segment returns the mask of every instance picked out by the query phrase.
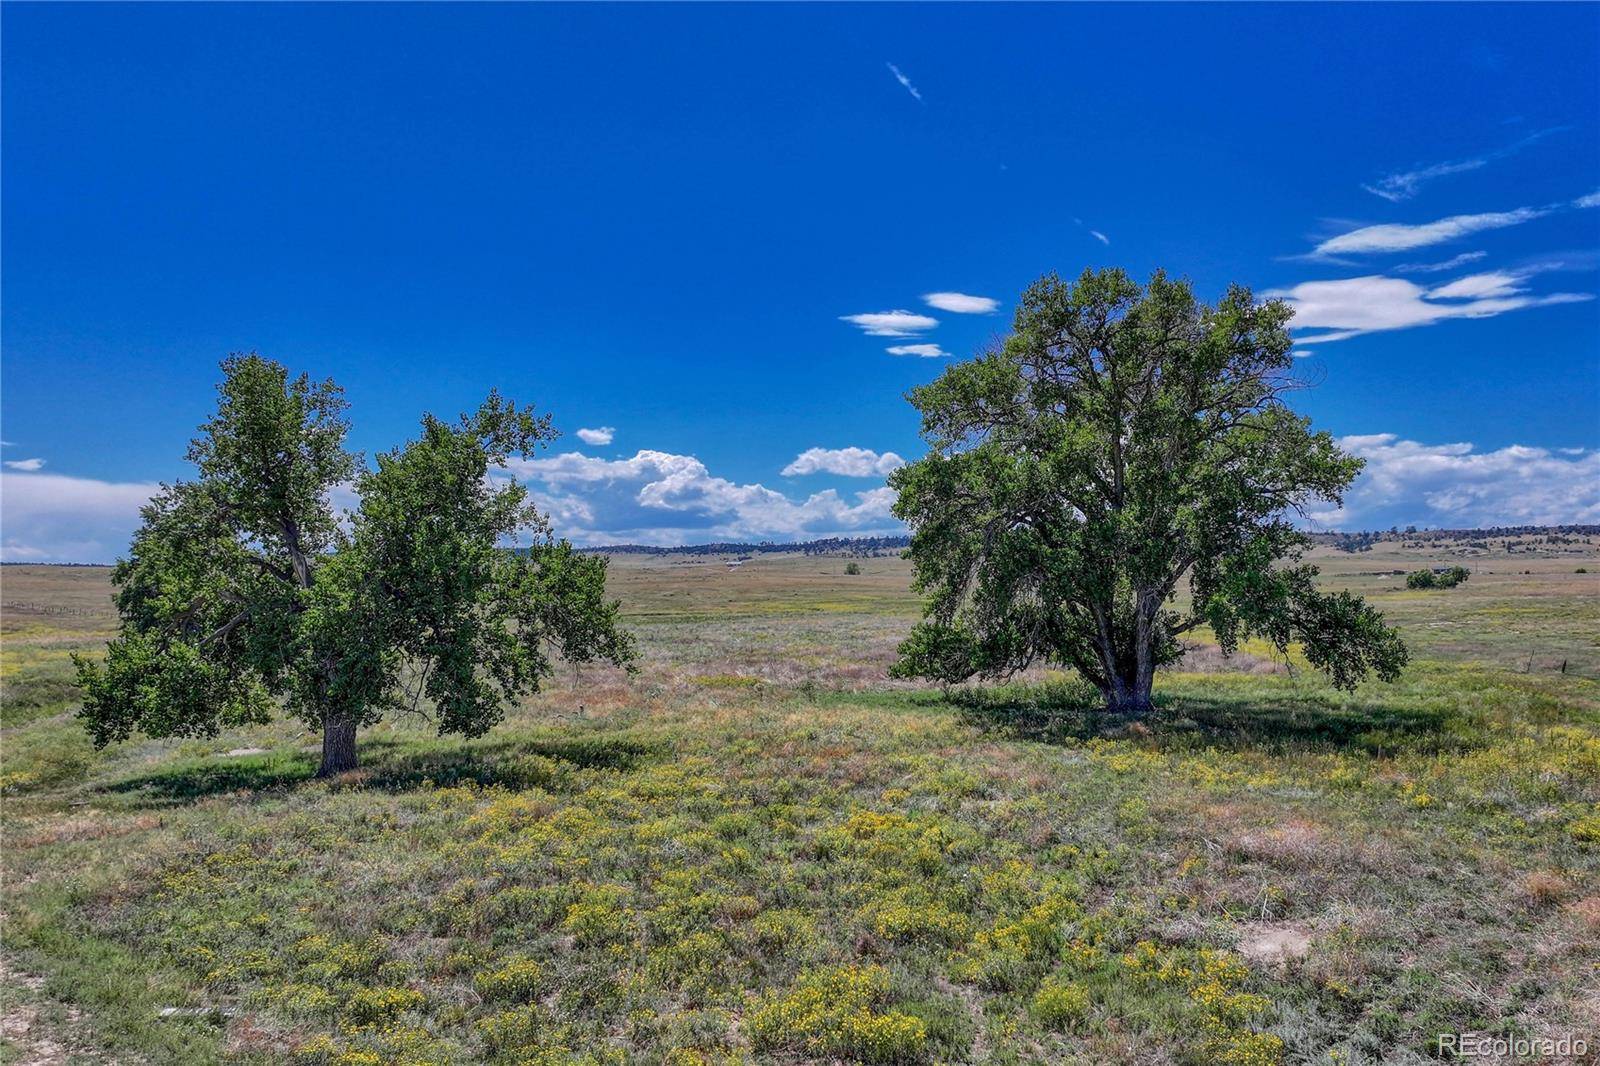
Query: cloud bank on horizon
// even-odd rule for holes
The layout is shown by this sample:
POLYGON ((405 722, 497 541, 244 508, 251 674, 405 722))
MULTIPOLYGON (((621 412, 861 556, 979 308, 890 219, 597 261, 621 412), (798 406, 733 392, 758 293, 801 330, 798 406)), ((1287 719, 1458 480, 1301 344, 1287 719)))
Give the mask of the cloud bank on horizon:
MULTIPOLYGON (((826 475, 879 481, 876 486, 844 493, 830 487, 798 499, 759 483, 739 483, 715 475, 695 456, 643 449, 624 459, 604 459, 576 451, 510 462, 494 476, 515 478, 529 487, 538 506, 552 518, 558 534, 583 547, 627 543, 672 546, 718 541, 798 541, 828 537, 898 534, 905 528, 891 513, 895 493, 880 480, 907 462, 895 453, 852 447, 806 449, 778 473, 786 478, 826 475)), ((1468 442, 1428 444, 1379 433, 1340 437, 1339 445, 1368 463, 1340 507, 1311 511, 1304 524, 1315 530, 1361 530, 1413 525, 1423 528, 1462 528, 1517 525, 1600 524, 1600 449, 1546 449, 1517 444, 1481 453, 1468 442)), ((160 486, 150 483, 117 483, 38 472, 0 472, 0 561, 109 563, 123 553, 139 521, 139 509, 160 486)))

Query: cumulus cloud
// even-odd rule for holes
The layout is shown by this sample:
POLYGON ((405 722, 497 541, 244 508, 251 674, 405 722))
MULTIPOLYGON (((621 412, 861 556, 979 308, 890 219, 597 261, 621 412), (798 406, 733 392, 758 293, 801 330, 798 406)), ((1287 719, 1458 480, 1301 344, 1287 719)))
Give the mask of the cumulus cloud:
POLYGON ((160 487, 154 483, 117 483, 63 475, 29 472, 0 474, 0 559, 22 562, 111 562, 125 550, 140 521, 139 510, 160 487))
POLYGON ((922 102, 922 95, 905 74, 893 63, 885 64, 900 85, 918 102, 922 102))
POLYGON ((577 437, 585 443, 594 446, 608 445, 612 443, 615 433, 614 427, 606 426, 591 428, 581 428, 576 431, 577 437))
POLYGON ((1343 449, 1366 460, 1367 465, 1347 495, 1343 508, 1313 513, 1309 517, 1320 527, 1354 529, 1407 525, 1465 528, 1505 525, 1537 525, 1600 522, 1600 451, 1580 449, 1549 449, 1517 445, 1480 453, 1469 443, 1424 444, 1385 433, 1344 437, 1338 442, 1343 449))
POLYGON ((936 292, 923 295, 924 301, 932 307, 953 313, 974 314, 991 314, 999 307, 999 301, 992 298, 970 295, 957 292, 936 292))
POLYGON ((667 545, 721 540, 804 539, 834 535, 897 532, 903 527, 892 517, 893 490, 883 487, 855 493, 852 500, 831 489, 797 500, 759 484, 740 484, 712 475, 702 461, 690 456, 643 449, 628 459, 607 460, 572 452, 539 459, 511 459, 506 465, 507 472, 530 485, 536 501, 552 516, 558 533, 584 545, 631 542, 667 545))
POLYGON ((4 462, 4 466, 17 471, 32 472, 39 471, 47 462, 41 458, 28 458, 20 460, 8 460, 4 462))
POLYGON ((912 356, 928 358, 944 357, 950 355, 935 343, 921 343, 919 344, 899 345, 887 347, 886 351, 890 354, 900 356, 912 356))
POLYGON ((783 476, 796 476, 823 472, 852 477, 885 476, 906 464, 904 459, 892 452, 878 453, 869 449, 854 447, 831 449, 813 447, 803 452, 783 469, 783 476))
POLYGON ((1365 333, 1430 325, 1451 318, 1484 318, 1522 309, 1591 300, 1594 294, 1561 292, 1542 295, 1529 294, 1525 283, 1536 268, 1520 272, 1497 271, 1466 276, 1430 290, 1405 279, 1377 275, 1329 281, 1305 282, 1287 290, 1271 290, 1263 295, 1284 298, 1295 311, 1294 328, 1322 327, 1335 332, 1296 338, 1302 344, 1314 344, 1345 339, 1365 333))
POLYGON ((1394 252, 1435 245, 1483 231, 1509 227, 1549 215, 1550 209, 1525 207, 1509 211, 1450 216, 1433 222, 1420 224, 1382 224, 1362 227, 1328 239, 1317 245, 1315 254, 1324 255, 1394 252))
POLYGON ((840 316, 841 320, 856 325, 869 335, 891 337, 910 337, 933 328, 938 324, 938 319, 905 310, 888 311, 840 316))

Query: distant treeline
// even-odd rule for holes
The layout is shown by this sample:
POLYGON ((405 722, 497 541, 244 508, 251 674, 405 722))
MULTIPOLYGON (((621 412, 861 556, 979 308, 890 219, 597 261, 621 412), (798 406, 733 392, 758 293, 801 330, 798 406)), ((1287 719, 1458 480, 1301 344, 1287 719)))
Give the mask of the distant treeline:
MULTIPOLYGON (((909 546, 910 537, 906 535, 852 538, 835 537, 802 542, 726 542, 670 547, 630 544, 600 546, 580 549, 589 553, 613 555, 632 554, 657 555, 755 555, 767 553, 802 553, 808 555, 870 556, 887 552, 898 552, 909 546)), ((1488 539, 1539 535, 1551 538, 1551 543, 1571 542, 1556 538, 1580 538, 1600 535, 1600 525, 1570 525, 1552 526, 1512 526, 1477 529, 1420 529, 1413 527, 1371 531, 1310 533, 1313 542, 1349 552, 1367 551, 1379 542, 1412 539, 1434 541, 1484 541, 1488 539)))
POLYGON ((1476 542, 1476 546, 1487 547, 1486 541, 1492 538, 1507 538, 1533 535, 1544 536, 1551 543, 1571 543, 1571 539, 1600 535, 1600 525, 1569 524, 1552 526, 1501 526, 1473 529, 1419 529, 1414 526, 1375 531, 1314 533, 1310 535, 1313 542, 1349 552, 1368 551, 1378 542, 1400 540, 1467 542, 1476 542))
MULTIPOLYGON (((871 556, 906 549, 911 542, 908 535, 850 538, 834 537, 802 542, 726 542, 670 547, 632 544, 610 545, 577 549, 586 553, 612 555, 633 554, 656 555, 754 555, 768 553, 800 553, 811 555, 871 556)), ((1537 535, 1546 537, 1551 544, 1572 543, 1573 539, 1600 536, 1600 525, 1569 524, 1550 526, 1501 526, 1476 529, 1419 529, 1414 526, 1373 531, 1310 533, 1312 542, 1349 552, 1368 551, 1378 542, 1399 540, 1483 542, 1489 539, 1537 535)), ((28 563, 21 561, 5 561, 0 565, 95 566, 104 564, 60 563, 28 563)))
POLYGON ((586 552, 611 555, 621 554, 752 555, 767 553, 802 553, 808 555, 835 555, 870 556, 889 551, 897 552, 909 546, 911 538, 907 535, 851 538, 828 538, 802 542, 778 542, 766 541, 755 543, 727 542, 671 547, 625 544, 581 549, 586 552))

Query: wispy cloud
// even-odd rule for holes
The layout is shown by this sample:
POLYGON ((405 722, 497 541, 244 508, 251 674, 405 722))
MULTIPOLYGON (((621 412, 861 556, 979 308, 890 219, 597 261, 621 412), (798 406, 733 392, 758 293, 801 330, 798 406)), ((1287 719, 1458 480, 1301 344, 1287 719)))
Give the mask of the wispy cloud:
POLYGON ((1297 343, 1312 345, 1346 339, 1366 333, 1420 327, 1455 318, 1485 318, 1523 309, 1593 300, 1593 294, 1560 292, 1540 295, 1528 293, 1526 281, 1536 270, 1521 272, 1497 271, 1463 277, 1429 290, 1405 279, 1376 275, 1330 281, 1305 282, 1286 290, 1269 291, 1263 295, 1284 298, 1294 310, 1293 328, 1325 328, 1334 332, 1297 337, 1297 343))
POLYGON ((1501 212, 1489 212, 1451 216, 1427 223, 1417 224, 1387 223, 1361 227, 1322 241, 1303 259, 1329 261, 1339 255, 1398 252, 1443 243, 1476 233, 1515 226, 1566 210, 1600 207, 1600 191, 1571 200, 1538 207, 1523 207, 1501 212))
POLYGON ((782 470, 783 476, 800 476, 818 473, 830 473, 843 476, 858 477, 884 476, 905 465, 906 461, 893 452, 878 453, 872 450, 853 446, 838 449, 810 448, 800 454, 782 470))
POLYGON ((1425 444, 1386 433, 1343 437, 1338 442, 1343 449, 1365 460, 1367 464, 1338 509, 1311 515, 1320 526, 1345 529, 1378 528, 1395 524, 1463 528, 1500 525, 1590 523, 1600 521, 1600 452, 1578 448, 1549 449, 1519 445, 1479 453, 1471 443, 1425 444))
POLYGON ((39 471, 47 462, 41 458, 28 458, 19 460, 9 460, 4 462, 5 467, 18 471, 31 472, 39 471))
POLYGON ((927 358, 934 358, 945 357, 950 354, 944 350, 937 343, 922 343, 916 344, 890 346, 885 350, 890 354, 898 356, 911 356, 927 358))
POLYGON ((936 292, 923 295, 924 301, 934 308, 954 313, 973 314, 991 314, 999 307, 999 301, 992 298, 970 295, 957 292, 936 292))
POLYGON ((939 323, 937 319, 901 309, 897 310, 840 316, 841 320, 856 325, 869 335, 891 337, 910 337, 933 328, 939 323))
POLYGON ((1542 139, 1565 128, 1557 127, 1535 132, 1506 147, 1477 156, 1457 161, 1436 163, 1411 170, 1387 175, 1373 183, 1361 186, 1367 191, 1391 202, 1400 202, 1415 196, 1425 184, 1438 178, 1479 169, 1493 161, 1511 156, 1542 139))
POLYGON ((608 445, 612 443, 615 433, 614 427, 605 426, 592 428, 581 428, 576 431, 576 436, 585 443, 594 446, 608 445))
POLYGON ((1445 272, 1482 259, 1486 257, 1487 253, 1483 251, 1473 251, 1459 254, 1447 260, 1429 263, 1413 263, 1397 265, 1393 268, 1396 272, 1405 273, 1426 273, 1445 272))
POLYGON ((1509 211, 1450 216, 1430 223, 1416 224, 1389 223, 1362 227, 1323 241, 1314 249, 1317 255, 1328 255, 1394 252, 1435 245, 1479 232, 1513 226, 1540 218, 1550 213, 1550 209, 1525 207, 1509 211))
POLYGON ((1105 245, 1111 244, 1109 237, 1100 231, 1087 227, 1083 219, 1079 217, 1074 217, 1073 222, 1078 227, 1085 230, 1092 237, 1105 245))
POLYGON ((900 85, 918 102, 922 102, 922 95, 905 74, 893 63, 887 63, 886 65, 900 85))

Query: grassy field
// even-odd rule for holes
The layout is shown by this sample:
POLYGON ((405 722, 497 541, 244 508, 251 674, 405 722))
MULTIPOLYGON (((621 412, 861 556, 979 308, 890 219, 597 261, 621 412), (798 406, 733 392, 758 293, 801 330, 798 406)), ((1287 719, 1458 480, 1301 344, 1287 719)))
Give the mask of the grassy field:
POLYGON ((1584 1034, 1600 1049, 1600 546, 1524 540, 1486 547, 1388 542, 1358 555, 1318 551, 1329 585, 1360 590, 1401 626, 1416 660, 1399 682, 1344 694, 1256 647, 1230 661, 1201 646, 1157 683, 1162 713, 1146 727, 1106 732, 1064 678, 1040 671, 1007 688, 945 693, 884 678, 895 645, 918 613, 904 561, 815 557, 762 555, 733 571, 718 558, 619 556, 611 579, 644 652, 640 672, 567 671, 481 741, 437 738, 421 719, 386 724, 363 736, 364 769, 335 782, 314 782, 315 738, 287 722, 193 742, 130 741, 96 753, 74 720, 69 652, 98 647, 114 625, 105 569, 6 567, 1 572, 4 1061, 395 1063, 764 1062, 1392 1063, 1437 1059, 1439 1033, 1584 1034), (1396 571, 1464 562, 1474 573, 1459 589, 1408 593, 1396 571))

